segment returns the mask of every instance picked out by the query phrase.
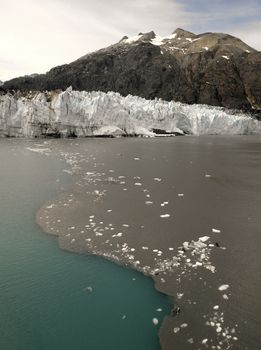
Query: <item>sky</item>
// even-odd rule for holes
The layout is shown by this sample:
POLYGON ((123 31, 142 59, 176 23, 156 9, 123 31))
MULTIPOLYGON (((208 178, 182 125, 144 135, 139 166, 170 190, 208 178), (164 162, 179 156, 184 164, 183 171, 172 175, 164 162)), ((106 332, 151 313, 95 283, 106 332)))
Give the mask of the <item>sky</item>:
POLYGON ((125 35, 130 36, 153 30, 158 34, 164 36, 169 35, 178 27, 191 31, 197 34, 212 31, 232 34, 238 37, 257 50, 261 50, 261 0, 142 0, 19 0, 0 0, 0 80, 4 81, 18 76, 35 73, 44 73, 55 66, 73 61, 89 52, 102 48, 119 41, 125 35))

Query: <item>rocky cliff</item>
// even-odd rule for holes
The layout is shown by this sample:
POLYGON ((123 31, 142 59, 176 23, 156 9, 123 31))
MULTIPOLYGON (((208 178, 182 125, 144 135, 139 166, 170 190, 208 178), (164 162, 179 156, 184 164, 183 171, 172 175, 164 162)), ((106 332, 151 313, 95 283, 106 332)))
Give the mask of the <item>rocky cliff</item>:
POLYGON ((2 90, 40 91, 60 89, 64 90, 70 86, 77 90, 96 91, 100 90, 104 92, 113 91, 118 92, 124 96, 130 94, 150 99, 157 97, 169 101, 173 100, 191 104, 195 103, 213 105, 248 110, 261 108, 261 54, 238 39, 230 35, 219 33, 207 33, 196 35, 178 28, 173 34, 167 37, 160 37, 153 32, 138 35, 131 38, 125 37, 118 43, 107 48, 86 55, 74 62, 53 68, 47 74, 29 76, 13 79, 4 83, 2 90))

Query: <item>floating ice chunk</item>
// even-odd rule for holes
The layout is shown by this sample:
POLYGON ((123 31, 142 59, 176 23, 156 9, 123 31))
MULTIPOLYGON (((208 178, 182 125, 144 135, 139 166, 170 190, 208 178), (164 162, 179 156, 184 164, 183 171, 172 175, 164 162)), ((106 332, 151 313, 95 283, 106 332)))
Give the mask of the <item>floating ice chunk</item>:
POLYGON ((231 59, 227 56, 225 55, 224 55, 222 55, 223 58, 227 60, 231 59))
POLYGON ((148 250, 148 247, 144 246, 142 246, 143 251, 144 250, 148 250))
POLYGON ((193 344, 194 343, 194 339, 193 338, 189 338, 187 341, 189 342, 187 343, 193 344))
POLYGON ((215 305, 213 308, 214 310, 218 310, 219 309, 219 305, 215 305))
POLYGON ((212 227, 212 232, 215 233, 220 233, 221 231, 221 230, 213 228, 212 227))
POLYGON ((74 243, 76 240, 73 238, 71 241, 71 243, 74 243))
POLYGON ((212 176, 209 174, 205 174, 206 179, 207 178, 211 178, 212 176))
POLYGON ((183 193, 179 193, 178 196, 179 197, 183 197, 185 195, 183 193))
POLYGON ((51 209, 56 206, 54 205, 56 204, 52 204, 48 206, 47 205, 46 209, 51 209))
POLYGON ((227 290, 229 287, 229 285, 228 284, 225 284, 221 285, 218 289, 221 291, 227 290))
POLYGON ((222 329, 219 325, 216 329, 216 332, 219 333, 223 330, 222 329))
POLYGON ((133 185, 138 186, 142 186, 142 184, 137 182, 133 185))
POLYGON ((156 178, 158 177, 154 178, 154 180, 158 182, 162 181, 162 179, 160 178, 156 178))
POLYGON ((162 308, 159 308, 155 311, 159 312, 162 312, 162 308))
POLYGON ((189 242, 185 241, 186 242, 183 242, 182 246, 183 244, 183 246, 186 250, 189 249, 189 242))
POLYGON ((222 296, 224 300, 228 300, 229 298, 227 294, 223 294, 222 296))
POLYGON ((170 214, 163 214, 159 216, 162 218, 166 218, 170 217, 170 214))
POLYGON ((170 250, 168 251, 173 251, 175 249, 171 247, 167 248, 170 250))
POLYGON ((126 315, 124 315, 123 314, 122 319, 126 319, 126 315))
POLYGON ((184 328, 188 327, 188 324, 186 323, 184 323, 180 325, 180 328, 184 328))
POLYGON ((203 50, 204 48, 207 52, 209 49, 208 47, 203 47, 203 50))
POLYGON ((203 237, 199 237, 199 239, 201 242, 205 242, 206 241, 211 238, 208 236, 201 236, 203 237))
POLYGON ((202 344, 206 344, 208 342, 208 338, 203 339, 202 342, 201 340, 202 344))
POLYGON ((133 159, 137 161, 141 159, 137 157, 135 157, 135 158, 133 159))
POLYGON ((145 201, 145 204, 150 205, 154 204, 153 203, 153 201, 145 201))
POLYGON ((174 333, 178 333, 180 331, 180 327, 176 327, 173 329, 174 333))
POLYGON ((165 202, 161 203, 161 206, 163 207, 169 203, 170 202, 165 202))
POLYGON ((180 299, 184 296, 184 293, 177 293, 177 298, 180 299))
POLYGON ((159 322, 157 318, 153 318, 152 321, 154 325, 158 325, 159 322))
POLYGON ((89 292, 92 292, 93 290, 94 289, 90 286, 88 286, 85 290, 89 292))

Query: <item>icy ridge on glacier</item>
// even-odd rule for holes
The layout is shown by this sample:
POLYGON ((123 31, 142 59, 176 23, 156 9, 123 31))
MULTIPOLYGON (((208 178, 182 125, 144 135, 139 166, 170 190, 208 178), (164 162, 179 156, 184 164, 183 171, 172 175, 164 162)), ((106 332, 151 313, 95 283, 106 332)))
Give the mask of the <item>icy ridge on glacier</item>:
POLYGON ((173 101, 168 102, 157 99, 149 100, 134 96, 122 97, 119 93, 110 92, 106 93, 98 92, 74 91, 70 88, 63 92, 45 92, 29 94, 23 96, 7 94, 0 96, 0 136, 21 137, 35 137, 49 135, 65 137, 69 136, 130 135, 155 136, 153 130, 157 129, 169 132, 175 132, 198 135, 207 134, 254 134, 261 133, 261 123, 255 119, 242 113, 235 113, 231 111, 226 111, 221 108, 202 105, 188 105, 173 101))

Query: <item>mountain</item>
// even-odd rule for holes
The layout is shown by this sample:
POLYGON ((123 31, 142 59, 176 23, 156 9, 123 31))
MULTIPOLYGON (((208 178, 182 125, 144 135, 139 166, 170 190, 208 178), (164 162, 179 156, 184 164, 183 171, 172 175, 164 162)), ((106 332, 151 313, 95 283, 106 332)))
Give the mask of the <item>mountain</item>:
POLYGON ((121 41, 104 49, 86 55, 71 63, 56 67, 45 74, 16 78, 4 83, 1 89, 6 92, 7 90, 36 91, 54 90, 59 89, 64 90, 70 86, 75 90, 97 91, 97 90, 105 92, 112 91, 118 92, 124 96, 129 94, 151 99, 157 97, 169 101, 173 100, 191 104, 196 103, 220 106, 231 108, 248 110, 261 108, 261 53, 250 47, 239 39, 227 34, 219 33, 205 33, 197 35, 181 29, 177 29, 169 37, 160 37, 153 32, 143 33, 131 38, 123 37, 121 41))
POLYGON ((135 96, 122 97, 119 93, 111 92, 106 93, 98 92, 74 91, 69 88, 62 92, 43 92, 27 93, 26 97, 19 93, 0 95, 0 137, 45 137, 50 136, 54 137, 91 136, 145 136, 150 137, 159 135, 164 136, 190 134, 198 135, 209 134, 261 134, 261 122, 249 115, 217 107, 202 105, 190 105, 172 101, 168 102, 158 99, 148 100, 135 96))

